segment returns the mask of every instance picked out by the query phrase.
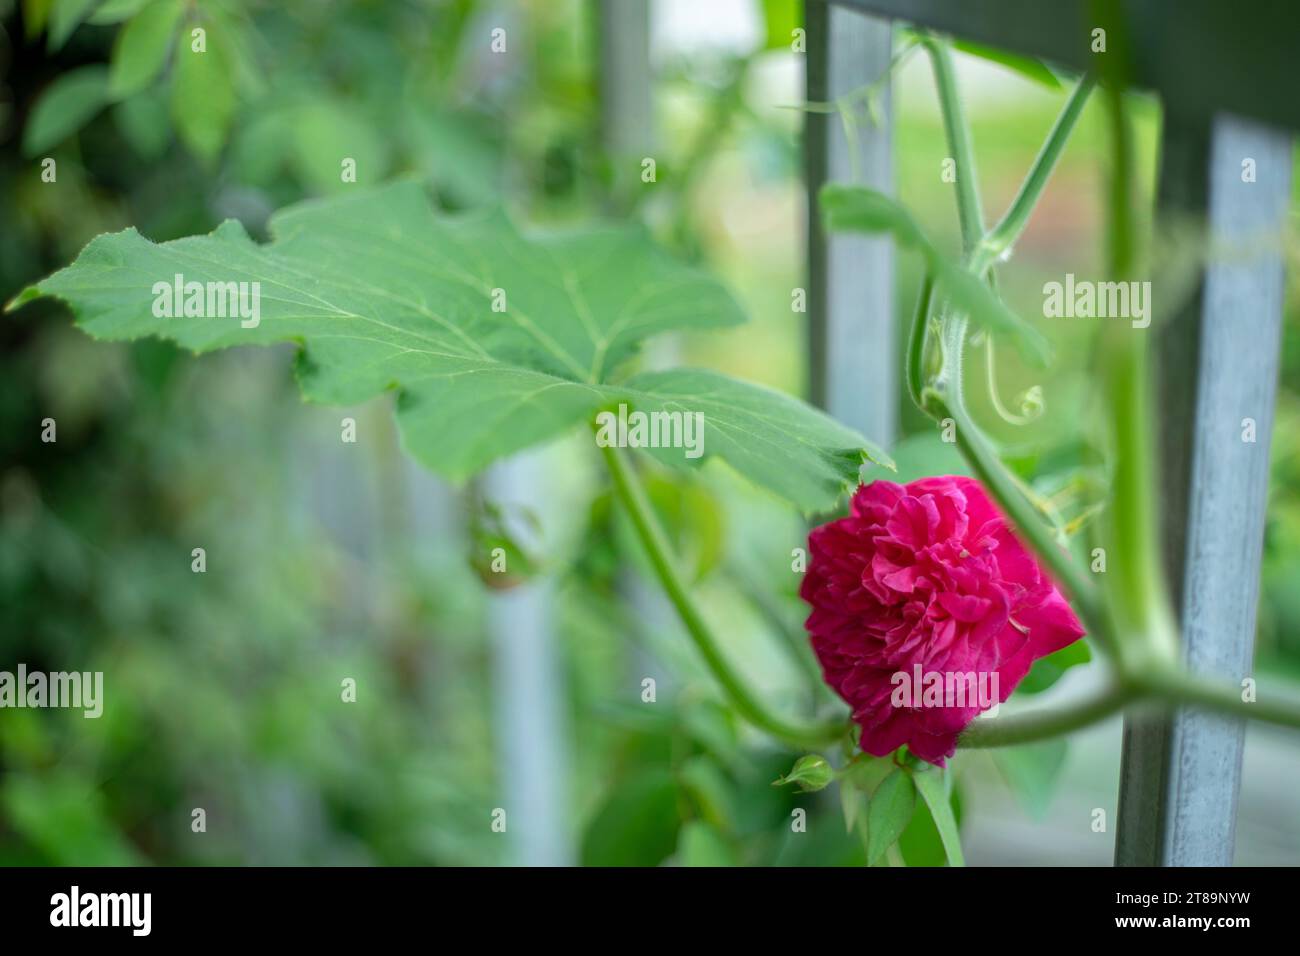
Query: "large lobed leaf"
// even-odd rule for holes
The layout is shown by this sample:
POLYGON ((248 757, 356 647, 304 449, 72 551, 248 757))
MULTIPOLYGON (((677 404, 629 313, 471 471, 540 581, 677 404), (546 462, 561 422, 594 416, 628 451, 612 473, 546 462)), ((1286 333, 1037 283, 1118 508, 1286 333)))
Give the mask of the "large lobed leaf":
MULTIPOLYGON (((239 344, 299 343, 298 377, 308 400, 351 405, 390 389, 398 391, 397 415, 407 449, 430 469, 454 479, 467 477, 502 456, 570 430, 623 401, 631 410, 703 412, 704 458, 719 456, 753 480, 809 511, 830 507, 856 480, 863 461, 890 462, 860 435, 791 397, 709 371, 679 370, 641 374, 621 384, 610 377, 653 334, 675 329, 727 326, 744 320, 737 305, 716 281, 661 254, 641 229, 603 228, 525 238, 500 212, 445 219, 434 215, 419 184, 407 182, 291 207, 272 217, 270 244, 257 244, 232 220, 205 235, 155 245, 132 229, 95 238, 73 264, 24 291, 13 304, 52 295, 70 304, 80 327, 96 338, 121 340, 160 335, 198 353, 239 344), (153 286, 178 274, 187 282, 260 282, 260 324, 245 329, 238 318, 155 317, 153 286)), ((655 457, 674 468, 699 465, 680 449, 654 449, 655 457)))

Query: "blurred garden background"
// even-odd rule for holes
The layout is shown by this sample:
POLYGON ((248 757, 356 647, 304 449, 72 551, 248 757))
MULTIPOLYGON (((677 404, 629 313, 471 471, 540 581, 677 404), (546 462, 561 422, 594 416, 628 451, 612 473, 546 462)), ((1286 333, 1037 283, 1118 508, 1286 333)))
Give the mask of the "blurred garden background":
MULTIPOLYGON (((567 441, 527 456, 530 500, 510 502, 517 479, 450 487, 404 458, 385 399, 347 410, 301 404, 288 348, 234 350, 197 359, 163 342, 93 343, 48 299, 0 317, 0 669, 104 671, 104 717, 54 710, 0 710, 0 864, 861 864, 864 850, 846 831, 837 787, 809 795, 770 786, 799 756, 750 731, 726 705, 655 590, 611 501, 590 442, 567 441), (501 622, 542 609, 545 647, 522 657, 501 622), (521 572, 504 590, 484 569, 485 554, 504 542, 521 572), (339 442, 343 415, 357 419, 358 443, 339 442), (791 810, 808 810, 807 833, 791 833, 791 810), (57 443, 40 441, 42 419, 56 419, 57 443), (357 680, 357 702, 340 701, 342 679, 357 680), (206 549, 207 572, 191 572, 193 548, 206 549), (505 834, 492 830, 494 808, 510 814, 505 834), (192 831, 193 809, 206 810, 206 833, 192 831)), ((0 299, 69 262, 92 236, 133 225, 154 241, 207 231, 233 216, 259 239, 274 208, 341 189, 339 157, 355 157, 360 184, 416 176, 447 212, 503 204, 520 223, 543 230, 605 217, 637 217, 676 255, 721 275, 751 316, 747 326, 663 343, 671 359, 806 394, 805 327, 790 298, 804 280, 803 61, 790 39, 802 16, 796 0, 651 0, 651 146, 635 155, 611 154, 600 99, 595 0, 0 0, 0 299), (166 50, 200 24, 217 55, 207 76, 177 76, 166 50), (643 156, 656 159, 656 182, 641 182, 643 156), (42 181, 43 158, 57 160, 57 181, 42 181)), ((803 630, 790 550, 803 544, 805 518, 718 465, 692 478, 651 472, 651 488, 734 659, 790 712, 825 701, 803 630)), ((1114 819, 1121 742, 1117 718, 1062 742, 956 756, 963 839, 970 864, 1110 864, 1114 833, 1093 831, 1094 808, 1114 819)), ((1066 366, 1041 383, 1010 354, 999 357, 1007 396, 1041 384, 1045 413, 1004 451, 1035 481, 1080 459, 1092 383, 1083 358, 1089 320, 1041 320, 1043 281, 1098 268, 1104 127, 1091 104, 1015 256, 998 274, 1010 303, 1056 341, 1066 366)), ((1300 680, 1300 311, 1289 293, 1257 645, 1258 671, 1300 680)), ((1009 201, 1067 94, 983 58, 958 56, 991 216, 1009 201)), ((1240 865, 1300 862, 1300 740, 1255 723, 1248 730, 1237 852, 1240 865)), ((952 191, 937 175, 947 151, 926 61, 914 56, 894 76, 897 193, 929 233, 956 247, 952 191)), ((908 408, 894 452, 904 479, 965 470, 954 450, 908 408)), ((920 808, 900 846, 909 865, 942 862, 935 826, 920 808)), ((1139 111, 1144 194, 1152 195, 1160 111, 1148 102, 1139 111)), ((913 309, 918 263, 899 256, 898 322, 913 309)), ((1022 693, 1045 690, 1057 675, 1038 668, 1022 693)), ((975 415, 1001 438, 984 396, 975 395, 975 415)))

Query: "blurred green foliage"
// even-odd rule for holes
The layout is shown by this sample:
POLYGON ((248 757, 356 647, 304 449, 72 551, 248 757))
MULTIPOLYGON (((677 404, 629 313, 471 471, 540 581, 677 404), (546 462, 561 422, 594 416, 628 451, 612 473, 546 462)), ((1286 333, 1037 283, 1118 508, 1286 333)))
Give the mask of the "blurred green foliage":
MULTIPOLYGON (((74 331, 58 308, 43 302, 0 320, 0 669, 105 670, 112 704, 99 721, 62 711, 0 711, 0 864, 138 863, 473 864, 508 862, 510 848, 488 825, 505 785, 493 727, 492 655, 478 557, 484 540, 506 541, 490 503, 434 485, 404 464, 385 407, 351 410, 371 439, 364 458, 339 452, 337 411, 299 406, 286 350, 243 350, 198 361, 160 342, 101 345, 74 331), (413 517, 437 492, 452 503, 434 534, 415 534, 413 517), (339 705, 343 677, 361 687, 356 705, 339 705), (43 418, 57 419, 58 443, 38 441, 43 418), (195 546, 207 550, 206 574, 189 570, 195 546), (192 808, 206 809, 207 833, 191 832, 192 808)), ((69 261, 93 235, 134 225, 157 241, 206 230, 233 216, 260 237, 271 209, 340 188, 338 155, 355 157, 359 183, 416 175, 447 210, 506 203, 519 218, 542 224, 587 219, 609 208, 624 180, 599 147, 592 7, 584 2, 161 0, 0 0, 0 298, 69 261), (196 27, 225 38, 220 61, 187 57, 196 27), (488 31, 506 26, 514 56, 490 56, 488 31), (57 160, 57 188, 40 180, 42 158, 57 160)), ((870 844, 862 795, 880 786, 888 767, 864 768, 863 789, 771 787, 798 759, 750 734, 725 705, 671 621, 638 612, 627 599, 644 561, 593 470, 577 476, 571 541, 536 559, 557 574, 566 712, 574 763, 567 806, 577 860, 591 864, 864 865, 870 844), (637 700, 647 660, 663 678, 656 707, 637 700), (806 833, 790 829, 797 809, 808 811, 806 833)), ((657 64, 660 187, 631 206, 676 253, 724 275, 753 318, 743 329, 680 343, 690 361, 798 393, 803 385, 802 329, 790 312, 790 289, 801 283, 798 110, 779 77, 799 64, 788 48, 792 4, 754 2, 769 14, 751 50, 714 49, 672 54, 657 64)), ((692 479, 650 473, 649 489, 711 613, 728 625, 729 653, 788 709, 810 710, 826 698, 805 640, 790 555, 806 529, 786 507, 719 469, 692 479)), ((1300 312, 1289 295, 1261 609, 1261 662, 1300 671, 1300 312)), ((1043 280, 1082 263, 1097 241, 1099 121, 1082 127, 1012 263, 1000 273, 1011 302, 1032 317, 1043 280)), ((981 171, 992 212, 1010 197, 1057 109, 1061 93, 1017 77, 1018 95, 972 104, 981 171)), ((998 355, 1006 397, 1042 383, 1045 408, 1016 463, 1041 491, 1079 459, 1089 382, 1081 360, 1043 382, 1012 355, 998 355)), ((898 193, 929 235, 953 249, 952 196, 932 187, 944 142, 926 78, 898 80, 898 193)), ((910 865, 940 865, 945 855, 926 801, 898 794, 875 810, 910 865)), ((1049 806, 1065 754, 1056 744, 999 755, 1000 771, 1027 814, 1049 806)), ((899 480, 963 469, 949 446, 905 412, 899 480)), ((1061 355, 1081 354, 1089 330, 1083 324, 1047 329, 1061 355)), ((1140 131, 1148 196, 1159 117, 1148 109, 1140 131)), ((915 265, 900 261, 898 321, 911 315, 915 265)), ((1045 661, 1024 689, 1043 690, 1073 661, 1045 661)), ((986 397, 975 396, 975 414, 993 421, 986 397)))

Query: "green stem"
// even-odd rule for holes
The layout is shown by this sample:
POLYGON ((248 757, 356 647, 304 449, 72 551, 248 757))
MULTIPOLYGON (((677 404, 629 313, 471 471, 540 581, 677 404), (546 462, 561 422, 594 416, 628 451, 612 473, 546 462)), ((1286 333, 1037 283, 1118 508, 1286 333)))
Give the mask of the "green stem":
POLYGON ((1023 426, 1031 424, 1039 415, 1033 413, 1027 414, 1013 412, 1005 406, 1000 397, 997 381, 996 367, 995 340, 991 333, 985 332, 984 339, 986 382, 990 402, 997 415, 1004 421, 1014 426, 1023 426))
POLYGON ((1013 246, 1025 228, 1096 84, 1095 78, 1085 74, 1076 86, 1056 120, 1047 139, 1033 163, 1016 196, 1001 219, 982 239, 972 260, 971 269, 980 276, 988 267, 1013 246))
POLYGON ((1112 163, 1108 185, 1108 218, 1106 236, 1106 254, 1107 264, 1115 279, 1123 278, 1132 270, 1135 259, 1135 246, 1132 201, 1133 156, 1131 132, 1123 88, 1112 83, 1106 89, 1107 116, 1109 120, 1112 163))
POLYGON ((1048 528, 1039 518, 1033 505, 1021 491, 992 448, 970 418, 962 402, 931 390, 931 402, 941 416, 951 417, 955 426, 957 444, 978 477, 1014 525, 1017 531, 1048 568, 1055 582, 1065 589, 1101 647, 1114 656, 1116 649, 1094 585, 1079 566, 1059 545, 1048 528))
POLYGON ((921 42, 926 50, 931 62, 948 143, 956 169, 956 186, 959 221, 964 255, 971 255, 984 232, 983 212, 979 192, 971 132, 957 88, 953 62, 949 44, 930 35, 922 35, 921 42))
POLYGON ((927 270, 924 277, 914 316, 908 341, 906 374, 909 393, 915 405, 925 412, 922 402, 925 379, 924 365, 929 331, 930 311, 934 285, 932 274, 927 270))
POLYGON ((723 571, 736 588, 758 611, 769 627, 778 637, 783 648, 808 680, 814 699, 829 698, 830 691, 823 678, 819 664, 812 652, 803 627, 795 628, 789 624, 785 614, 765 588, 750 578, 747 573, 738 569, 728 569, 723 571))
POLYGON ((1267 699, 1248 702, 1242 700, 1239 687, 1169 668, 1156 667, 1139 677, 1116 682, 1090 695, 1049 710, 1040 710, 998 718, 983 718, 970 725, 959 740, 963 748, 992 748, 1044 740, 1082 728, 1118 712, 1131 703, 1151 700, 1169 710, 1183 705, 1243 719, 1254 719, 1294 729, 1300 729, 1300 701, 1267 699))
MULTIPOLYGON (((1131 634, 1137 639, 1126 646, 1130 673, 1137 674, 1149 667, 1171 662, 1177 658, 1177 630, 1167 597, 1157 521, 1156 468, 1153 453, 1154 429, 1148 372, 1149 334, 1134 331, 1125 323, 1103 322, 1098 355, 1113 468, 1109 506, 1099 519, 1101 538, 1107 546, 1110 582, 1106 592, 1110 616, 1118 633, 1131 634)), ((1132 136, 1123 90, 1111 85, 1105 89, 1111 129, 1112 162, 1107 240, 1107 264, 1111 280, 1129 280, 1135 269, 1132 136)))
POLYGON ((899 49, 893 56, 886 70, 878 77, 836 98, 833 102, 821 101, 807 101, 793 108, 806 112, 821 114, 837 113, 846 108, 850 108, 859 100, 866 104, 880 91, 883 86, 906 60, 918 47, 917 41, 913 40, 899 49))
MULTIPOLYGON (((973 256, 984 234, 984 219, 979 190, 971 132, 957 86, 950 44, 927 33, 920 33, 921 42, 930 58, 947 141, 955 165, 957 206, 964 262, 973 256)), ((963 350, 968 321, 965 315, 953 312, 945 306, 940 313, 940 329, 941 365, 938 375, 946 387, 957 395, 961 394, 963 350)))
POLYGON ((813 748, 832 743, 844 736, 848 722, 843 719, 811 725, 794 723, 770 712, 759 697, 725 658, 719 644, 695 603, 678 571, 670 546, 639 480, 619 449, 605 446, 602 451, 617 494, 628 514, 658 578, 697 649, 741 716, 755 726, 792 745, 813 748))
POLYGON ((1300 730, 1300 701, 1260 699, 1250 702, 1242 700, 1240 687, 1170 668, 1153 668, 1135 680, 1138 687, 1170 704, 1201 708, 1226 715, 1258 720, 1300 730))
POLYGON ((1136 692, 1129 685, 1111 684, 1088 696, 1055 707, 1002 717, 977 719, 960 737, 960 746, 964 748, 989 748, 1028 743, 1058 736, 1092 724, 1119 711, 1136 697, 1136 692))
MULTIPOLYGON (((940 326, 941 366, 932 382, 925 381, 923 365, 931 291, 927 275, 909 343, 908 387, 919 408, 938 419, 952 417, 958 445, 979 479, 1074 603, 1098 644, 1116 660, 1116 680, 1095 694, 1058 708, 974 723, 961 735, 963 747, 992 747, 1047 739, 1081 728, 1119 711, 1131 702, 1149 698, 1167 707, 1188 706, 1300 728, 1300 701, 1243 702, 1238 689, 1174 669, 1176 633, 1166 602, 1155 524, 1145 341, 1123 336, 1118 325, 1104 331, 1107 411, 1115 446, 1115 487, 1106 517, 1116 554, 1111 562, 1116 580, 1103 599, 1088 576, 1053 539, 1028 498, 965 410, 962 385, 962 357, 968 323, 963 314, 944 311, 940 326), (1122 633, 1139 637, 1120 645, 1115 636, 1122 633)), ((1088 76, 1077 85, 1006 215, 984 236, 968 130, 956 89, 947 45, 927 36, 922 40, 931 57, 948 139, 958 167, 958 209, 967 269, 982 277, 1022 233, 1095 84, 1088 76)), ((1113 278, 1125 279, 1134 269, 1131 136, 1121 87, 1107 88, 1114 164, 1111 172, 1107 256, 1113 278)))
MULTIPOLYGON (((956 427, 958 445, 996 501, 1071 598, 1102 648, 1113 653, 1114 647, 1104 610, 1093 584, 1056 541, 966 411, 963 397, 962 360, 968 321, 960 314, 947 314, 941 332, 943 364, 933 388, 921 388, 918 406, 938 418, 951 417, 956 427)), ((927 36, 924 42, 933 64, 947 136, 958 165, 958 209, 962 227, 967 269, 982 275, 1001 252, 1017 239, 1042 193, 1095 83, 1087 76, 1076 86, 1006 215, 988 235, 969 238, 968 223, 982 220, 978 195, 968 196, 961 183, 976 194, 968 128, 955 86, 947 44, 927 36)), ((919 336, 914 324, 912 340, 919 336)), ((909 353, 909 365, 917 359, 909 353)))

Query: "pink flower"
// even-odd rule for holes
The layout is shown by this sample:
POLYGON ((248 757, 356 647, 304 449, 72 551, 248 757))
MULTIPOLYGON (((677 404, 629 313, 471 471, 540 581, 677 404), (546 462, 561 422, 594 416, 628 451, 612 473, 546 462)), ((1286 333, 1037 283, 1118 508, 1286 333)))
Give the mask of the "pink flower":
POLYGON ((942 767, 955 750, 959 733, 981 712, 1007 698, 1034 661, 1072 643, 1085 634, 1075 614, 976 480, 944 475, 901 485, 881 480, 857 488, 849 515, 812 530, 809 540, 811 561, 800 594, 813 608, 805 623, 828 684, 853 707, 852 717, 861 727, 861 748, 882 757, 905 745, 917 756, 942 767), (923 686, 944 691, 924 696, 923 686))

